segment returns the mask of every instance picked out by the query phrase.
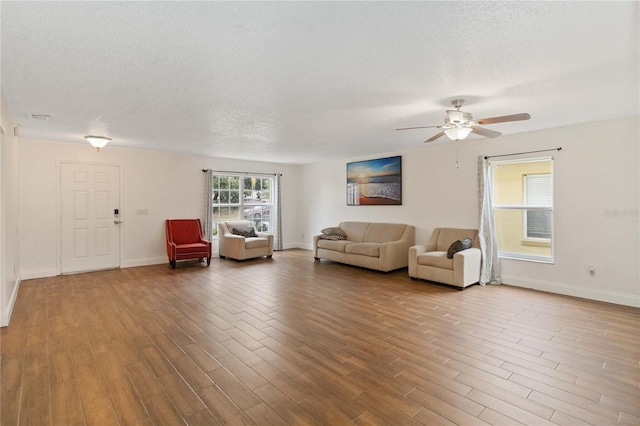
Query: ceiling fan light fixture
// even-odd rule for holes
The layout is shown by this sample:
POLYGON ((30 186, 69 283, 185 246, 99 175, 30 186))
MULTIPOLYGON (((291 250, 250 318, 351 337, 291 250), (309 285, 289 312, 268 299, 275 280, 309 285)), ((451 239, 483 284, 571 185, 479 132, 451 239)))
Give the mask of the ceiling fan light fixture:
POLYGON ((451 110, 446 111, 447 115, 446 116, 446 122, 447 120, 449 124, 462 124, 464 121, 464 113, 461 111, 451 110))
POLYGON ((492 117, 474 120, 472 113, 460 111, 465 99, 455 99, 451 102, 455 110, 445 110, 444 125, 436 125, 411 127, 400 128, 395 130, 404 130, 434 128, 445 129, 425 141, 425 143, 432 142, 446 135, 451 140, 457 141, 465 139, 471 132, 483 137, 492 138, 498 137, 502 133, 479 126, 490 124, 527 120, 531 118, 530 114, 526 113, 513 114, 509 115, 492 117))
POLYGON ((102 148, 109 142, 111 141, 111 139, 103 136, 95 136, 89 135, 84 137, 89 143, 99 151, 102 148))
POLYGON ((468 127, 456 127, 449 129, 445 130, 445 133, 449 139, 456 141, 464 139, 469 135, 472 130, 472 128, 468 127))

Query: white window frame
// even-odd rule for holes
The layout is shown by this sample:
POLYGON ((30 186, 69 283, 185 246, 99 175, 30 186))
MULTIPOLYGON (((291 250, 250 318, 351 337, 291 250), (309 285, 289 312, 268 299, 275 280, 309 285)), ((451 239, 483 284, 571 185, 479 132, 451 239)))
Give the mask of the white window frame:
POLYGON ((551 206, 541 205, 526 205, 526 198, 523 197, 522 205, 497 205, 491 200, 494 216, 496 210, 521 210, 525 216, 525 227, 523 235, 526 237, 526 210, 533 210, 551 211, 551 239, 542 239, 526 238, 524 240, 541 242, 550 245, 551 252, 550 256, 541 256, 519 253, 504 252, 500 251, 498 253, 499 258, 545 263, 555 264, 554 235, 555 235, 554 222, 554 203, 553 178, 554 172, 553 157, 545 157, 541 158, 535 158, 511 160, 499 160, 490 162, 490 167, 508 164, 532 162, 551 161, 551 169, 552 189, 552 202, 551 206))

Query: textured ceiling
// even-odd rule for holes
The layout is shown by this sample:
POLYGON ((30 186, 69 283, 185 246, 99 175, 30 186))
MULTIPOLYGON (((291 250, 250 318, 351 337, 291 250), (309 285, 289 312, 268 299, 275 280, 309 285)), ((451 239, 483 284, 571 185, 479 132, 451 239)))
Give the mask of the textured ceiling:
POLYGON ((510 134, 639 114, 639 2, 130 2, 1 2, 1 23, 1 86, 23 138, 82 143, 85 134, 101 133, 113 138, 112 146, 195 153, 204 155, 299 164, 339 158, 371 155, 421 146, 437 129, 395 132, 400 127, 440 124, 452 98, 467 98, 464 109, 478 118, 526 112, 533 117, 528 121, 490 125, 491 129, 510 134), (31 113, 51 115, 49 122, 30 120, 31 113))

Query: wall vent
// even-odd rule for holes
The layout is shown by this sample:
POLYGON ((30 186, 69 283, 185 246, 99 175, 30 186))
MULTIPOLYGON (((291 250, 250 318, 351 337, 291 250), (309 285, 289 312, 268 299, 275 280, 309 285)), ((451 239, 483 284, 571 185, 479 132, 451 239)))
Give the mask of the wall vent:
POLYGON ((43 114, 36 114, 32 113, 31 112, 30 117, 32 120, 43 121, 49 121, 51 117, 49 115, 43 114))

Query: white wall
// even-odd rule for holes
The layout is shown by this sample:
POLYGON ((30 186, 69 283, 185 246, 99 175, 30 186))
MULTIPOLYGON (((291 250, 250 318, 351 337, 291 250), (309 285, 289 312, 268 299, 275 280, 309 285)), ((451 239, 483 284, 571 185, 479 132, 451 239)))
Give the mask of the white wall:
MULTIPOLYGON (((108 146, 99 153, 88 145, 22 140, 20 148, 20 188, 2 194, 20 200, 20 241, 20 262, 23 279, 57 274, 56 201, 56 160, 67 160, 121 164, 124 170, 122 267, 166 262, 163 222, 168 217, 202 217, 204 184, 201 169, 206 168, 283 174, 283 233, 285 248, 298 247, 311 249, 311 237, 324 227, 346 220, 401 222, 416 225, 416 243, 425 243, 434 227, 477 227, 477 157, 549 148, 562 147, 562 151, 554 153, 555 216, 555 265, 509 260, 501 260, 503 281, 509 284, 640 307, 640 230, 638 212, 640 202, 639 149, 639 117, 628 118, 490 139, 472 139, 460 142, 423 145, 418 136, 416 149, 383 155, 403 155, 403 206, 346 206, 346 162, 370 158, 357 158, 298 166, 220 159, 160 152, 130 150, 108 146), (135 216, 135 210, 148 208, 149 216, 135 216), (596 267, 596 277, 587 276, 588 264, 596 267)), ((3 186, 6 160, 3 152, 3 186)), ((3 228, 3 244, 8 241, 3 228)), ((3 222, 6 213, 3 200, 3 222)))
POLYGON ((0 94, 1 100, 1 120, 2 142, 0 149, 0 233, 0 326, 8 325, 20 282, 19 235, 19 201, 20 197, 19 178, 19 138, 14 136, 14 121, 3 94, 0 94))
POLYGON ((303 166, 299 205, 300 209, 302 246, 311 249, 311 237, 324 227, 333 226, 344 220, 354 220, 409 223, 416 226, 416 243, 425 243, 435 227, 478 227, 477 160, 478 155, 496 155, 560 147, 562 151, 537 155, 550 155, 554 156, 555 224, 555 265, 503 259, 501 263, 503 283, 622 304, 640 307, 640 230, 638 212, 640 202, 639 147, 639 118, 614 120, 489 139, 471 139, 455 143, 421 144, 420 135, 416 134, 417 149, 401 152, 391 152, 377 157, 402 155, 403 179, 403 206, 346 206, 346 162, 371 158, 355 158, 303 166), (596 268, 596 277, 589 277, 586 270, 590 264, 596 268))
POLYGON ((164 222, 167 218, 204 217, 205 210, 203 169, 268 173, 282 173, 283 227, 284 248, 290 248, 298 245, 296 238, 299 226, 296 207, 287 209, 287 205, 296 206, 299 166, 221 159, 191 155, 117 148, 109 145, 98 152, 88 144, 74 144, 22 139, 20 154, 22 164, 21 171, 21 253, 22 279, 56 275, 59 273, 56 216, 57 208, 57 162, 70 161, 119 164, 123 171, 123 189, 121 209, 122 231, 122 266, 126 267, 167 262, 165 245, 164 222), (148 209, 148 215, 136 215, 136 209, 148 209))

